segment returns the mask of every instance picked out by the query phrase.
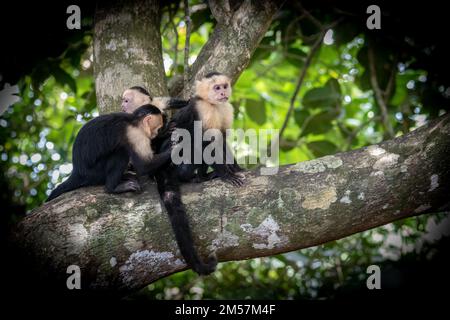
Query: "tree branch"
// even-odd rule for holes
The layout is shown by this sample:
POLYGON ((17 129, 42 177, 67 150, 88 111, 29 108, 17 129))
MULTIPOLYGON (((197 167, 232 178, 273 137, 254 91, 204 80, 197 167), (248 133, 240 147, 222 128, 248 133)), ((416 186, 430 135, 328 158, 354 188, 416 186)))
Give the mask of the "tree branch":
POLYGON ((120 110, 121 93, 126 89, 134 85, 142 85, 148 88, 153 97, 167 95, 167 90, 162 55, 162 50, 160 30, 160 10, 159 1, 153 0, 138 0, 134 1, 126 1, 100 2, 95 14, 94 39, 94 74, 96 86, 97 101, 101 114, 120 110))
MULTIPOLYGON (((187 87, 183 87, 183 79, 178 79, 171 84, 169 90, 170 96, 178 96, 189 97, 195 80, 200 78, 212 71, 217 71, 228 75, 234 83, 248 64, 253 53, 262 38, 271 24, 272 19, 278 8, 279 2, 271 0, 253 1, 245 0, 233 13, 228 23, 222 23, 222 18, 218 21, 214 31, 207 42, 204 46, 190 69, 191 73, 187 87)), ((221 6, 214 4, 214 16, 223 16, 228 13, 219 10, 225 10, 226 6, 221 6)), ((228 1, 223 1, 219 3, 224 3, 228 1)))
MULTIPOLYGON (((440 212, 449 208, 450 172, 450 114, 404 136, 365 148, 279 168, 278 174, 264 177, 256 172, 245 172, 245 188, 235 188, 218 180, 201 184, 187 184, 182 187, 183 198, 192 226, 196 244, 203 257, 215 250, 220 261, 239 260, 271 255, 317 245, 407 217, 429 212, 440 212)), ((33 265, 42 273, 50 274, 65 290, 66 268, 72 264, 80 266, 83 289, 117 291, 125 293, 141 288, 156 280, 186 268, 178 249, 167 217, 152 182, 142 194, 111 195, 103 193, 103 187, 92 187, 75 190, 37 208, 20 223, 14 238, 19 250, 33 255, 33 265)))
POLYGON ((172 74, 176 71, 178 64, 178 54, 179 36, 177 28, 177 26, 174 21, 175 17, 174 16, 174 11, 176 14, 177 6, 173 12, 172 9, 170 5, 169 4, 168 12, 169 18, 168 16, 169 21, 168 24, 172 25, 172 30, 174 34, 175 40, 175 42, 173 47, 174 55, 173 63, 171 67, 171 74, 172 74))
POLYGON ((232 16, 232 12, 230 6, 229 0, 209 0, 208 3, 210 9, 212 14, 216 20, 217 21, 222 24, 226 24, 231 20, 232 16))
POLYGON ((375 99, 380 109, 381 113, 381 117, 384 128, 385 128, 387 137, 390 138, 394 137, 394 131, 390 122, 387 109, 387 105, 383 97, 383 93, 380 88, 378 82, 375 63, 375 60, 373 48, 369 43, 368 52, 368 59, 370 71, 370 82, 373 90, 375 94, 375 99))
POLYGON ((190 77, 189 56, 190 48, 191 24, 190 11, 189 7, 188 0, 184 0, 185 20, 186 34, 185 41, 184 62, 184 87, 188 86, 188 82, 190 77))
POLYGON ((279 134, 282 139, 283 134, 287 126, 292 113, 295 106, 295 102, 296 100, 302 84, 306 75, 306 73, 311 63, 313 57, 322 44, 326 31, 322 30, 318 37, 316 41, 310 49, 310 51, 301 70, 294 92, 290 100, 290 105, 279 134))

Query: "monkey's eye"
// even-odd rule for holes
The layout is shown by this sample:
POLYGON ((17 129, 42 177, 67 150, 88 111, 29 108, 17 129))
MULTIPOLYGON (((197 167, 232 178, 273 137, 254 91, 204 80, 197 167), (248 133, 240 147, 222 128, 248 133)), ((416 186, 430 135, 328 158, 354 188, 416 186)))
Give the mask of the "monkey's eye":
POLYGON ((220 88, 220 86, 218 85, 216 85, 212 88, 216 91, 218 91, 220 88))
POLYGON ((222 87, 225 89, 229 88, 228 87, 228 85, 226 84, 222 87))

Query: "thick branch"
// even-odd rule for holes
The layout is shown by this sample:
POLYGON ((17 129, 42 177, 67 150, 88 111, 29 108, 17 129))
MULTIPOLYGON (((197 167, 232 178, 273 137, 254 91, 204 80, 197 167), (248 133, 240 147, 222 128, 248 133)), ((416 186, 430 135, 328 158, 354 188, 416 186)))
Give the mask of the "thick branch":
POLYGON ((229 22, 232 17, 232 12, 230 6, 229 0, 209 0, 208 3, 210 10, 214 17, 219 23, 226 24, 229 22))
MULTIPOLYGON (((173 96, 182 96, 187 98, 190 94, 195 80, 200 78, 212 71, 217 71, 227 74, 234 82, 249 63, 251 56, 266 32, 278 7, 277 1, 270 0, 256 1, 245 0, 232 14, 231 18, 227 19, 219 19, 213 33, 209 38, 208 42, 204 46, 190 70, 190 75, 188 87, 183 88, 183 79, 180 79, 171 84, 170 93, 173 96), (222 23, 227 20, 229 23, 222 23)), ((231 10, 228 6, 215 4, 212 9, 216 17, 225 17, 231 13, 227 11, 220 15, 221 10, 231 10)), ((219 3, 227 3, 227 1, 223 1, 219 3)))
POLYGON ((105 113, 120 110, 120 96, 124 90, 134 85, 139 85, 147 87, 153 96, 167 95, 167 90, 162 55, 160 28, 160 14, 159 1, 153 0, 128 1, 100 2, 96 12, 94 36, 94 72, 98 105, 101 113, 105 113))
MULTIPOLYGON (((446 116, 407 135, 373 146, 310 161, 281 167, 276 175, 262 176, 257 172, 245 172, 246 187, 235 188, 220 181, 186 185, 182 189, 183 197, 192 225, 195 241, 203 257, 215 250, 220 261, 239 260, 276 254, 316 245, 343 237, 409 216, 446 210, 450 204, 448 196, 450 188, 450 116, 446 116)), ((167 216, 161 206, 154 184, 150 184, 142 194, 109 195, 104 193, 101 187, 84 188, 68 193, 36 209, 20 223, 14 238, 23 252, 32 253, 39 270, 48 272, 65 287, 67 265, 75 264, 81 267, 83 288, 116 290, 126 292, 137 289, 186 267, 175 242, 167 216)))

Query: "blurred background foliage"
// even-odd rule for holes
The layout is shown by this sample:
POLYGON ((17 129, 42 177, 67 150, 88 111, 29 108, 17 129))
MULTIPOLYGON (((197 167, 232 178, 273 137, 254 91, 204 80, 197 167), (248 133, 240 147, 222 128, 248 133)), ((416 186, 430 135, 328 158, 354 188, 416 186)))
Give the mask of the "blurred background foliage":
MULTIPOLYGON (((439 6, 413 7, 379 1, 382 12, 382 30, 368 30, 366 25, 368 1, 353 5, 347 1, 286 1, 253 56, 249 65, 235 84, 232 103, 236 114, 235 128, 248 129, 281 129, 280 150, 280 164, 288 164, 362 147, 404 134, 449 110, 450 85, 448 74, 448 51, 442 31, 443 11, 439 6)), ((66 30, 65 25, 67 3, 54 5, 45 13, 54 20, 40 19, 36 12, 44 12, 40 5, 32 5, 24 13, 25 27, 2 12, 2 23, 6 23, 11 31, 4 36, 13 50, 1 53, 0 88, 17 84, 21 100, 8 108, 0 118, 0 150, 2 213, 2 235, 15 222, 36 206, 41 205, 51 190, 71 172, 71 146, 78 130, 85 122, 97 115, 93 77, 92 32, 94 6, 89 2, 80 2, 83 30, 66 30)), ((407 288, 413 278, 420 285, 421 276, 438 265, 440 271, 446 264, 439 264, 448 241, 449 223, 445 214, 438 213, 407 219, 319 246, 272 257, 220 264, 217 272, 206 278, 197 277, 191 270, 155 282, 129 299, 268 298, 284 299, 346 297, 365 292, 366 267, 372 264, 383 266, 383 288, 407 288)), ((183 59, 186 30, 182 1, 166 1, 162 8, 161 28, 164 64, 169 83, 174 76, 183 74, 183 59)), ((215 25, 207 4, 201 1, 190 0, 193 24, 189 62, 193 63, 215 25)), ((243 142, 236 147, 238 158, 258 154, 243 142)))

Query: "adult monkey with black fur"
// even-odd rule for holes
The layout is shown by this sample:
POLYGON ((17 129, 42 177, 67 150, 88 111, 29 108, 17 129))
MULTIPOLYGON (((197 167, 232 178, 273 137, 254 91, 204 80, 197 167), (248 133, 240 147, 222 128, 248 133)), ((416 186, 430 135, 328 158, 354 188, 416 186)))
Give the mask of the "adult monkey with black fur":
POLYGON ((170 148, 161 154, 155 154, 152 149, 151 142, 157 135, 159 130, 163 125, 163 117, 160 109, 153 105, 148 104, 138 108, 132 113, 113 113, 99 116, 91 120, 81 128, 75 140, 73 148, 73 170, 69 178, 58 186, 50 195, 47 202, 64 193, 81 187, 105 184, 106 191, 110 193, 120 193, 132 191, 140 191, 140 186, 137 179, 128 178, 123 180, 130 159, 138 175, 151 174, 170 160, 170 148))
MULTIPOLYGON (((121 108, 123 112, 131 113, 139 107, 146 104, 150 104, 154 105, 160 109, 163 115, 164 127, 160 131, 162 133, 152 140, 152 148, 155 150, 159 150, 164 140, 170 139, 170 133, 167 129, 167 120, 166 111, 170 109, 179 109, 188 106, 188 101, 181 99, 169 97, 152 97, 148 91, 144 87, 138 86, 134 86, 125 90, 122 94, 122 99, 121 108)), ((126 173, 125 177, 133 177, 132 168, 129 168, 132 170, 126 173)))
MULTIPOLYGON (((243 182, 236 172, 242 170, 233 158, 233 163, 226 164, 227 145, 225 139, 225 130, 232 127, 233 117, 233 107, 228 102, 231 92, 231 83, 228 77, 220 73, 212 72, 196 83, 195 94, 187 107, 179 110, 173 117, 169 124, 169 128, 189 130, 192 149, 190 163, 184 163, 177 165, 171 163, 163 170, 159 170, 156 175, 158 190, 166 208, 174 231, 177 243, 186 262, 199 274, 205 275, 213 272, 217 264, 216 254, 210 255, 206 263, 201 260, 194 245, 191 230, 184 206, 181 199, 180 182, 188 182, 196 179, 200 181, 218 177, 237 186, 241 186, 243 182), (194 150, 194 121, 201 121, 202 127, 202 133, 209 129, 219 129, 222 136, 223 157, 221 163, 212 163, 213 172, 207 173, 209 165, 202 160, 199 164, 194 163, 194 152, 201 151, 203 156, 203 151, 211 142, 204 142, 200 150, 194 150)), ((166 142, 162 147, 163 152, 170 147, 172 143, 166 142)))
POLYGON ((227 76, 218 72, 211 72, 195 84, 195 92, 187 107, 177 112, 167 126, 171 128, 180 129, 185 129, 190 133, 191 157, 188 162, 177 165, 175 171, 179 180, 183 182, 188 182, 194 180, 203 181, 218 177, 236 186, 240 186, 244 183, 236 173, 243 170, 232 157, 232 163, 227 163, 226 156, 231 154, 226 142, 226 130, 232 127, 234 115, 233 107, 228 101, 231 95, 231 81, 227 76), (200 121, 202 126, 202 135, 209 129, 215 129, 221 132, 213 137, 222 141, 222 159, 217 163, 207 164, 201 156, 201 163, 195 163, 194 158, 194 152, 201 152, 202 157, 205 149, 212 142, 206 141, 202 143, 201 150, 195 150, 194 135, 194 125, 195 121, 200 121), (206 173, 210 166, 214 169, 210 174, 206 173))

